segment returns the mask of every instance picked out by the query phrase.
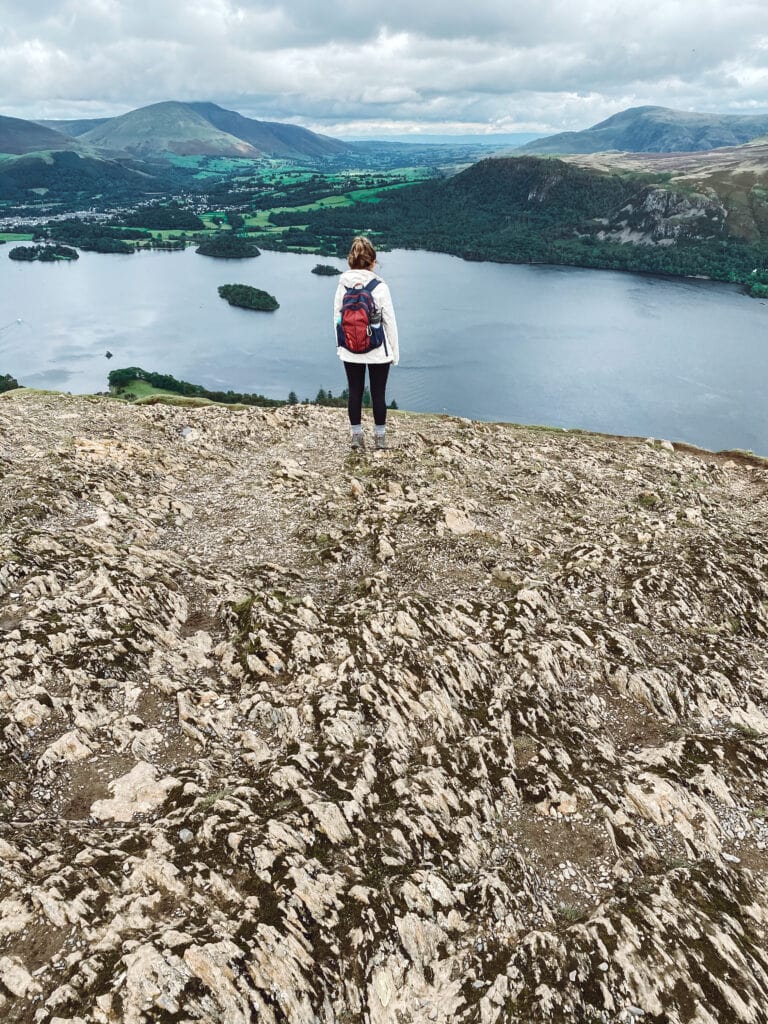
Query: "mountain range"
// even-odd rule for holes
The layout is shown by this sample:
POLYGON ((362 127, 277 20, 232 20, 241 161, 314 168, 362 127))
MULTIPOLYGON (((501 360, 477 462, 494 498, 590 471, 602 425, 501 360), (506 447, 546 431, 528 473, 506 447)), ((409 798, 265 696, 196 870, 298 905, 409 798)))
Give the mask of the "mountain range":
MULTIPOLYGON (((256 158, 313 159, 359 153, 372 143, 346 142, 291 124, 258 120, 209 102, 166 101, 142 107, 112 118, 30 121, 0 116, 0 154, 17 155, 62 150, 112 157, 118 154, 144 159, 207 155, 232 158, 256 158)), ((691 113, 658 106, 645 106, 626 109, 584 131, 566 132, 532 141, 512 151, 512 155, 581 154, 614 151, 641 153, 697 152, 741 145, 768 133, 768 115, 743 116, 691 113)))
POLYGON ((582 154, 613 151, 644 153, 694 152, 741 145, 768 133, 768 115, 722 115, 681 111, 659 106, 642 106, 624 110, 583 131, 561 133, 536 140, 514 150, 514 154, 582 154))
POLYGON ((171 186, 174 158, 204 156, 253 159, 272 158, 306 161, 354 154, 355 146, 293 125, 252 119, 210 103, 181 103, 169 101, 140 108, 114 118, 35 122, 0 115, 0 198, 24 201, 32 190, 65 194, 78 193, 84 188, 111 195, 116 191, 127 198, 126 190, 161 191, 171 186))
POLYGON ((103 149, 117 150, 141 157, 205 155, 250 158, 273 157, 295 158, 334 155, 349 150, 348 144, 294 125, 256 120, 211 103, 186 103, 167 101, 136 109, 114 118, 63 122, 49 121, 44 124, 61 132, 68 132, 80 141, 103 149))
MULTIPOLYGON (((591 255, 581 246, 577 255, 559 250, 587 232, 598 241, 665 247, 681 241, 712 246, 723 240, 762 246, 768 239, 768 115, 745 117, 692 114, 660 107, 640 107, 626 110, 582 133, 564 133, 513 151, 511 159, 474 163, 471 172, 402 191, 367 209, 364 223, 354 208, 334 211, 332 227, 322 214, 287 211, 274 213, 272 223, 297 230, 314 223, 315 240, 378 226, 392 244, 439 249, 477 258, 583 260, 591 255), (549 157, 558 148, 571 166, 560 164, 549 157), (547 239, 561 248, 550 252, 547 239)), ((412 160, 420 147, 368 142, 346 143, 292 125, 259 121, 211 103, 163 102, 111 118, 41 124, 0 116, 0 195, 25 203, 31 194, 92 196, 131 203, 137 195, 171 193, 190 169, 176 167, 179 157, 214 156, 228 159, 274 157, 307 161, 318 158, 381 167, 384 160, 412 160)), ((669 270, 670 259, 648 256, 640 269, 669 270)), ((718 277, 722 268, 707 257, 707 267, 686 270, 718 277)), ((465 149, 452 163, 464 168, 477 157, 465 149)))
POLYGON ((96 151, 126 154, 141 158, 202 155, 252 158, 273 157, 295 159, 334 156, 353 150, 350 144, 289 124, 256 120, 210 103, 184 103, 168 101, 140 108, 113 118, 34 122, 4 117, 0 118, 0 153, 19 155, 27 153, 65 149, 81 153, 84 146, 96 151))

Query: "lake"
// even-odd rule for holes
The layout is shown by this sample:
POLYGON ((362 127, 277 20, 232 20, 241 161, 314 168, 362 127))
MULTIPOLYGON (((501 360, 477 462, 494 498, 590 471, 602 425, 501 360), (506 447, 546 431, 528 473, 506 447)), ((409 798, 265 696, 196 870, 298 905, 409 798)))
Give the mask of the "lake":
MULTIPOLYGON (((680 440, 711 449, 745 448, 768 456, 768 304, 745 297, 736 286, 571 268, 466 262, 448 255, 399 250, 382 254, 379 271, 391 286, 400 328, 401 364, 392 371, 388 393, 404 409, 680 440)), ((339 393, 346 383, 336 355, 331 306, 337 279, 310 274, 318 257, 266 252, 256 259, 225 261, 199 256, 191 249, 177 253, 147 251, 128 256, 82 253, 78 262, 47 264, 10 261, 5 246, 0 247, 0 373, 12 373, 23 385, 82 393, 105 390, 109 369, 137 365, 217 389, 260 392, 272 397, 314 397, 320 387, 339 393), (282 308, 271 315, 233 308, 217 296, 218 284, 247 283, 274 293, 282 308)))

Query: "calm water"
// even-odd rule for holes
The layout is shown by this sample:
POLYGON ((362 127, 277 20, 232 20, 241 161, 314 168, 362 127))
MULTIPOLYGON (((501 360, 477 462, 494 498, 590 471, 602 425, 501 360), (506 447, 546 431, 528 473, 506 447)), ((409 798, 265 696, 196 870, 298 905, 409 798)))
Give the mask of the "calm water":
MULTIPOLYGON (((470 263, 436 253, 397 251, 382 255, 380 271, 391 285, 401 331, 401 364, 393 371, 388 394, 403 408, 487 419, 537 423, 688 441, 711 449, 744 447, 768 455, 768 406, 764 398, 768 371, 768 305, 742 296, 736 287, 567 268, 470 263)), ((146 252, 131 256, 83 254, 75 264, 27 264, 10 261, 0 248, 0 373, 10 372, 26 385, 82 392, 105 389, 109 368, 136 365, 209 386, 285 398, 290 390, 313 398, 320 386, 338 393, 345 383, 333 336, 331 302, 337 279, 311 275, 317 257, 265 252, 255 260, 225 262, 199 256, 191 248, 182 253, 146 252), (274 293, 282 307, 274 314, 262 314, 229 307, 216 293, 222 283, 248 283, 274 293)))

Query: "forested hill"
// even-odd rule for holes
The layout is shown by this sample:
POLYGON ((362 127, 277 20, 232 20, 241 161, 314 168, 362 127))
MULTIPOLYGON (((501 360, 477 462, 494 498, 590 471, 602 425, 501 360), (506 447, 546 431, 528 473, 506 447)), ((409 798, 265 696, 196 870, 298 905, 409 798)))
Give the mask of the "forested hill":
POLYGON ((162 180, 145 172, 140 165, 104 158, 94 152, 82 154, 68 149, 27 154, 0 162, 0 192, 7 201, 27 202, 32 189, 45 189, 60 198, 69 199, 83 194, 108 193, 115 202, 122 201, 131 202, 144 197, 146 190, 164 186, 162 180))
POLYGON ((454 253, 467 259, 556 263, 677 274, 699 274, 726 281, 746 281, 754 268, 768 263, 768 241, 758 218, 753 219, 753 236, 731 237, 728 208, 716 197, 700 194, 688 185, 669 185, 670 175, 590 169, 548 158, 524 157, 483 160, 454 177, 403 188, 373 204, 364 204, 331 210, 272 213, 272 223, 291 226, 292 245, 321 246, 328 252, 344 253, 351 233, 367 230, 386 246, 454 253))
POLYGON ((533 158, 484 159, 456 176, 437 182, 430 181, 390 194, 377 203, 325 211, 272 214, 272 221, 278 224, 310 223, 319 233, 346 236, 354 228, 385 236, 387 242, 415 248, 422 247, 490 258, 526 258, 534 253, 538 239, 559 238, 564 224, 577 224, 613 209, 637 190, 636 176, 598 173, 556 161, 533 158))
POLYGON ((583 131, 565 132, 530 142, 515 152, 542 154, 578 154, 612 151, 657 153, 705 151, 721 147, 741 145, 768 132, 768 114, 756 115, 721 115, 683 111, 657 106, 645 106, 626 109, 583 131))
POLYGON ((36 198, 32 190, 44 190, 48 201, 68 201, 73 197, 87 195, 83 205, 89 205, 93 195, 108 196, 112 202, 127 202, 142 198, 147 190, 157 190, 167 184, 158 178, 158 167, 137 161, 127 155, 109 154, 81 140, 35 122, 0 115, 0 195, 5 202, 27 202, 36 198))
POLYGON ((273 223, 293 226, 292 238, 299 244, 303 229, 309 245, 319 242, 329 251, 343 252, 351 232, 368 231, 387 245, 447 252, 468 258, 516 262, 545 262, 677 274, 699 274, 726 280, 744 280, 755 266, 765 266, 768 252, 765 236, 749 245, 728 235, 728 211, 718 199, 665 185, 663 176, 628 172, 602 172, 547 158, 525 157, 486 159, 450 179, 420 184, 388 195, 379 202, 325 211, 272 214, 273 223))

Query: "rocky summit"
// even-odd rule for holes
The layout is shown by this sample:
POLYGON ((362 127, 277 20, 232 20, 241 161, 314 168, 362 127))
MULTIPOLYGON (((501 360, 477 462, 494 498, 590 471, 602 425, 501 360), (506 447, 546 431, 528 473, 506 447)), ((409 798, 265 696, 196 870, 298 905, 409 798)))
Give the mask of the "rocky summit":
POLYGON ((125 405, 111 399, 14 392, 0 399, 0 1020, 27 1024, 282 1024, 495 1024, 768 1021, 768 467, 746 456, 707 453, 662 442, 402 414, 393 414, 389 450, 350 454, 344 411, 300 406, 274 410, 125 405))

